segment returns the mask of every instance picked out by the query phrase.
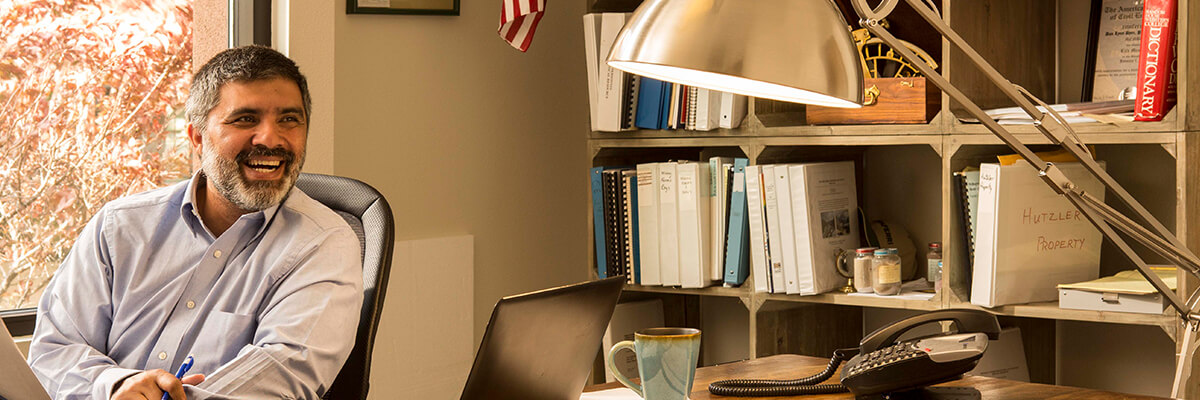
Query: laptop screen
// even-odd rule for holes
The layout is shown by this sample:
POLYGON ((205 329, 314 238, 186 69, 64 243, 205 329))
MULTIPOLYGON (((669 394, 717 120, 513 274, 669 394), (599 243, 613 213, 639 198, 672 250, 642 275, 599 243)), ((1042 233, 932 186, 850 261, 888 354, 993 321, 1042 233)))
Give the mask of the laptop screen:
POLYGON ((509 399, 577 399, 586 383, 604 334, 625 282, 624 275, 610 278, 502 298, 495 306, 461 398, 498 400, 509 399))

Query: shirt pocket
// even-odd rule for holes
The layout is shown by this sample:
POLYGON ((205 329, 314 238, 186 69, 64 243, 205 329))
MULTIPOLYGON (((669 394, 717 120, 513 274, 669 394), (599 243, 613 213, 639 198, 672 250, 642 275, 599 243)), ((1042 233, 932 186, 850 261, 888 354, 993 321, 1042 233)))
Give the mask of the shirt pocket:
POLYGON ((205 320, 193 348, 193 353, 209 355, 203 358, 215 357, 215 368, 225 364, 236 357, 242 348, 251 344, 256 330, 255 315, 246 315, 217 311, 212 311, 205 320))

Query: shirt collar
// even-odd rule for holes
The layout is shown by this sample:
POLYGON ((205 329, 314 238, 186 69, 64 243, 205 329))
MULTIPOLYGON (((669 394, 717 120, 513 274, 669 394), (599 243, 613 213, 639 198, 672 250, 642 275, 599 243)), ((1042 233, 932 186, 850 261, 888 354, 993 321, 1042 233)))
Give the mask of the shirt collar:
MULTIPOLYGON (((213 236, 199 216, 196 206, 197 186, 205 183, 207 179, 202 170, 198 170, 193 175, 186 187, 180 209, 180 215, 189 225, 194 235, 204 232, 209 236, 213 236)), ((263 234, 274 219, 282 205, 292 197, 290 192, 280 203, 263 210, 242 215, 238 220, 248 219, 248 223, 257 225, 257 229, 251 240, 256 239, 263 234)), ((292 190, 296 190, 293 186, 292 190)))

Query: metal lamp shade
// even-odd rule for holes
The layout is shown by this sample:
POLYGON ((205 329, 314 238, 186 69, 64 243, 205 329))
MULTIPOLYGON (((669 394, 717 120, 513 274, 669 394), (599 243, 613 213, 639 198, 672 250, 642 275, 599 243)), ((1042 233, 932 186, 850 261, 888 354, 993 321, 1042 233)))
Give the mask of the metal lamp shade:
POLYGON ((861 65, 855 44, 839 10, 830 0, 647 0, 635 12, 619 35, 608 58, 608 64, 617 69, 660 80, 763 98, 833 107, 852 108, 861 106, 863 97, 861 65))

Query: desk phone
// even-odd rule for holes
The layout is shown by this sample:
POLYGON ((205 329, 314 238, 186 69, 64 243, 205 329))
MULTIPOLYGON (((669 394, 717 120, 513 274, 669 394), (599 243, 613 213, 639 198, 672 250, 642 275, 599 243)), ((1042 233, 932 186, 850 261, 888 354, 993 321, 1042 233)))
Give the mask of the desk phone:
POLYGON ((871 333, 860 341, 860 347, 837 350, 826 369, 817 375, 794 380, 760 380, 750 379, 728 380, 713 383, 709 389, 712 394, 730 396, 785 396, 811 394, 850 392, 858 396, 902 392, 956 379, 974 368, 986 350, 988 342, 999 338, 1000 326, 995 316, 982 310, 952 309, 935 311, 910 317, 871 333), (944 321, 952 322, 956 331, 904 341, 897 341, 903 334, 917 327, 944 321), (843 361, 852 355, 841 373, 840 384, 819 384, 832 376, 843 361))

